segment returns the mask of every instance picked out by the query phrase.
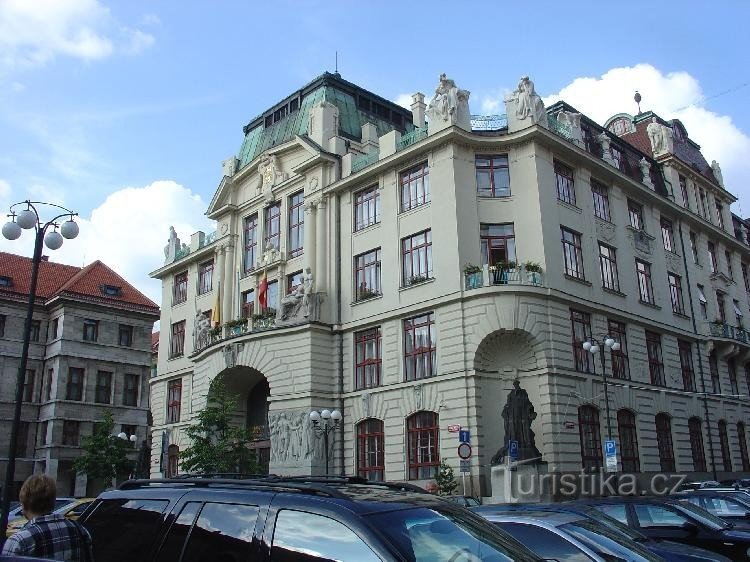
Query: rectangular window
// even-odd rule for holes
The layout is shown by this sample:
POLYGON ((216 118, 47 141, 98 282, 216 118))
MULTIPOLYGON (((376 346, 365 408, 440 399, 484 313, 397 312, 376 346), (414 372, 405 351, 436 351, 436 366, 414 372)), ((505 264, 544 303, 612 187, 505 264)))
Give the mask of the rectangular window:
POLYGON ((63 425, 63 445, 70 446, 79 446, 80 422, 68 420, 64 420, 63 425))
POLYGON ((573 170, 569 167, 555 160, 554 166, 557 194, 557 198, 561 201, 568 203, 572 205, 576 205, 576 201, 573 174, 573 170))
POLYGON ((52 335, 52 339, 57 339, 58 337, 59 323, 59 318, 55 318, 52 322, 52 329, 51 327, 52 335))
POLYGON ((485 197, 507 197, 511 195, 509 175, 508 159, 507 155, 481 156, 477 155, 475 162, 476 179, 478 195, 485 197))
POLYGON ((704 289, 703 285, 697 285, 699 305, 701 314, 701 316, 704 320, 708 320, 707 305, 707 300, 704 293, 704 289))
POLYGON ((28 402, 33 402, 33 396, 35 380, 35 370, 31 369, 27 369, 24 381, 23 394, 23 401, 28 402))
POLYGON ((607 289, 619 292, 619 282, 616 258, 616 252, 615 248, 599 242, 599 253, 600 269, 602 280, 602 286, 607 289))
POLYGON ((625 164, 626 160, 621 149, 613 145, 610 145, 610 152, 613 159, 615 163, 616 168, 622 171, 626 171, 625 164))
POLYGON ((407 381, 422 379, 436 375, 436 341, 434 313, 429 313, 404 320, 404 351, 405 377, 407 381))
POLYGON ((721 291, 716 291, 717 311, 718 318, 722 323, 726 323, 727 320, 725 304, 725 294, 721 291))
POLYGON ((516 262, 516 256, 514 228, 513 223, 499 224, 492 224, 480 223, 480 243, 482 264, 487 265, 494 266, 499 263, 516 262))
POLYGON ((723 213, 723 206, 717 197, 715 201, 717 221, 719 228, 725 229, 723 213))
POLYGON ((355 390, 378 387, 381 383, 381 366, 382 362, 381 349, 381 331, 379 326, 373 328, 355 333, 355 390))
POLYGON ((733 306, 735 314, 737 326, 740 327, 742 324, 742 320, 743 314, 738 300, 734 299, 733 302, 733 306))
POLYGON ((628 199, 628 205, 629 223, 631 227, 637 230, 644 230, 643 207, 639 204, 628 199))
POLYGON ((743 278, 744 286, 745 289, 748 294, 750 294, 750 278, 748 275, 748 268, 747 264, 743 263, 741 263, 741 270, 743 278))
POLYGON ((671 303, 673 312, 677 314, 684 315, 683 297, 681 283, 681 277, 669 272, 668 275, 671 303))
POLYGON ((635 261, 636 265, 637 277, 639 289, 639 297, 641 302, 649 304, 655 304, 654 294, 652 284, 650 264, 637 259, 635 261))
POLYGON ((429 169, 427 163, 423 163, 400 174, 399 178, 401 197, 401 212, 412 209, 430 202, 429 169))
POLYGON ((302 271, 298 271, 291 274, 287 275, 287 284, 286 291, 288 295, 296 291, 303 283, 302 278, 302 271))
POLYGON ((176 379, 168 382, 167 397, 167 423, 176 423, 180 421, 182 383, 181 379, 176 379))
POLYGON ((81 401, 83 400, 84 369, 80 368, 68 367, 68 376, 66 388, 66 400, 81 401))
POLYGON ((433 277, 432 258, 432 249, 431 230, 427 230, 401 240, 402 251, 402 266, 403 286, 406 286, 429 279, 433 277))
POLYGON ((42 445, 48 445, 48 433, 49 421, 42 421, 39 427, 39 443, 42 445))
POLYGON ((717 355, 715 351, 712 351, 709 355, 709 366, 710 374, 712 385, 712 392, 715 394, 720 394, 721 392, 720 376, 719 372, 717 355))
POLYGON ((264 238, 264 249, 271 247, 280 250, 280 226, 281 202, 275 202, 265 209, 264 238))
POLYGON ((673 226, 672 222, 666 219, 661 218, 661 230, 664 247, 666 251, 672 252, 676 252, 676 248, 674 238, 673 226))
POLYGON ((730 279, 733 279, 733 275, 732 256, 731 252, 727 251, 725 251, 725 258, 727 266, 727 274, 730 279))
POLYGON ((380 222, 380 194, 377 184, 358 192, 354 196, 355 203, 354 222, 354 230, 357 231, 380 222))
POLYGON ((118 336, 118 341, 120 346, 127 347, 131 347, 133 342, 133 326, 125 325, 119 325, 118 336))
POLYGON ((611 358, 613 378, 630 380, 628 350, 626 328, 626 323, 608 319, 608 335, 621 345, 619 350, 610 349, 611 358))
POLYGON ((707 201, 705 192, 703 189, 699 189, 700 203, 700 207, 699 212, 706 220, 709 216, 707 206, 707 201))
POLYGON ((138 401, 140 381, 140 376, 136 374, 125 374, 124 378, 123 401, 123 405, 127 406, 138 407, 138 401))
POLYGON ((214 261, 210 260, 199 265, 198 294, 204 294, 212 291, 213 283, 214 261))
POLYGON ((96 380, 95 399, 95 403, 103 403, 107 404, 111 403, 112 385, 112 373, 105 371, 98 371, 96 380))
POLYGON ((608 194, 608 187, 592 178, 591 181, 591 187, 593 199, 594 212, 595 216, 606 221, 610 221, 610 214, 608 194))
POLYGON ((170 358, 182 356, 184 352, 185 328, 185 321, 184 320, 172 324, 171 329, 170 352, 170 358))
POLYGON ((384 438, 383 423, 380 419, 369 418, 357 424, 357 474, 364 478, 375 481, 384 481, 384 438))
POLYGON ((694 369, 693 365, 692 346, 690 342, 682 340, 678 340, 678 345, 683 385, 683 390, 693 392, 696 390, 694 369))
POLYGON ((739 396, 739 389, 738 385, 736 363, 734 359, 731 358, 727 360, 727 366, 730 384, 731 394, 735 396, 739 396))
POLYGON ((581 280, 585 280, 582 250, 580 233, 573 231, 561 226, 561 238, 564 258, 565 270, 565 275, 581 280))
POLYGON ((304 192, 301 191, 289 197, 289 216, 288 220, 289 224, 289 254, 291 258, 303 255, 304 239, 304 192))
POLYGON ((683 205, 685 208, 689 208, 689 202, 687 186, 687 182, 685 177, 679 174, 678 179, 683 201, 683 205))
POLYGON ((45 391, 45 400, 49 402, 52 398, 53 393, 52 393, 54 378, 54 368, 48 368, 47 375, 45 391))
POLYGON ((365 300, 381 294, 381 249, 378 248, 354 257, 355 300, 358 301, 365 300))
POLYGON ((256 266, 258 255, 257 251, 258 243, 258 214, 256 213, 244 219, 244 269, 246 273, 254 270, 256 266))
POLYGON ((581 372, 594 373, 594 363, 590 353, 583 349, 583 343, 591 340, 592 335, 591 326, 591 318, 589 313, 571 309, 572 339, 575 370, 581 372))
POLYGON ((175 275, 173 289, 173 299, 172 304, 174 305, 186 302, 187 297, 188 274, 186 271, 175 275))
POLYGON ((23 458, 27 457, 28 453, 28 441, 30 429, 30 422, 23 421, 19 422, 16 449, 16 458, 23 458))
POLYGON ((268 282, 267 295, 267 308, 277 309, 279 301, 279 296, 278 281, 273 281, 268 282))
POLYGON ((95 320, 85 319, 83 325, 83 341, 89 341, 96 342, 98 338, 98 321, 95 320))
POLYGON ((691 250, 693 258, 694 264, 699 264, 699 255, 697 247, 697 237, 695 233, 691 231, 689 234, 691 250))
POLYGON ((31 322, 30 341, 36 342, 40 342, 41 321, 37 320, 32 320, 31 322))
POLYGON ((435 413, 422 411, 414 414, 407 419, 407 440, 409 471, 409 479, 427 479, 436 477, 439 464, 439 426, 438 417, 435 413))
POLYGON ((254 313, 254 298, 255 300, 254 290, 243 291, 241 296, 242 298, 241 304, 242 308, 241 315, 242 313, 242 318, 251 318, 254 313))
POLYGON ((661 335, 647 330, 645 333, 651 384, 659 386, 666 386, 663 362, 662 352, 661 335))

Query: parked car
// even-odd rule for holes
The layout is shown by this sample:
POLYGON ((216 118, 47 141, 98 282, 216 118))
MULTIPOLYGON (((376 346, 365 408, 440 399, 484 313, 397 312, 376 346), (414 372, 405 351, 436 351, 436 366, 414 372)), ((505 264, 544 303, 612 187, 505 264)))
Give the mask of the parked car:
MULTIPOLYGON (((94 498, 82 498, 78 499, 74 499, 65 503, 60 507, 56 508, 53 512, 55 514, 62 514, 67 518, 74 520, 78 519, 83 512, 94 500, 94 498)), ((22 528, 28 521, 24 515, 16 518, 8 524, 6 534, 9 537, 22 528)))
POLYGON ((471 510, 483 516, 494 513, 520 513, 533 511, 570 513, 584 516, 597 521, 608 528, 669 562, 732 562, 727 557, 704 549, 672 541, 650 538, 602 512, 593 506, 577 502, 565 502, 546 504, 504 504, 484 505, 471 510))
POLYGON ((737 479, 721 480, 721 486, 727 486, 735 488, 741 488, 750 489, 750 478, 741 478, 737 479))
POLYGON ((730 496, 728 494, 720 492, 713 492, 709 490, 699 490, 691 492, 682 492, 675 495, 675 497, 689 502, 702 508, 716 516, 728 521, 744 526, 750 526, 750 496, 745 500, 730 496))
POLYGON ((180 562, 210 560, 220 562, 245 560, 282 562, 324 560, 339 560, 363 562, 435 560, 455 562, 482 562, 540 561, 532 551, 482 518, 464 508, 429 494, 404 491, 399 484, 370 483, 360 478, 277 478, 259 479, 215 479, 139 480, 126 482, 117 489, 102 493, 79 520, 92 534, 96 562, 180 562))
POLYGON ((592 506, 652 538, 670 540, 704 548, 728 557, 734 561, 750 560, 750 530, 736 528, 732 524, 692 504, 672 498, 657 498, 627 497, 578 500, 592 506))
POLYGON ((721 485, 718 481, 710 480, 705 481, 699 481, 685 482, 679 485, 678 491, 700 489, 705 488, 720 487, 721 485))
POLYGON ((477 499, 471 496, 452 495, 450 496, 444 496, 444 499, 446 499, 464 507, 472 508, 471 507, 481 506, 481 502, 477 499))
POLYGON ((613 560, 620 560, 632 562, 658 562, 662 559, 616 532, 611 530, 588 517, 572 513, 552 512, 519 511, 515 513, 500 513, 482 512, 487 519, 509 533, 520 542, 527 545, 538 555, 543 558, 579 562, 607 562, 613 560))
MULTIPOLYGON (((26 521, 23 513, 23 509, 19 502, 12 502, 18 504, 9 511, 8 521, 9 525, 11 522, 21 518, 26 521)), ((61 497, 56 499, 54 509, 56 510, 75 501, 75 498, 69 497, 61 497)))

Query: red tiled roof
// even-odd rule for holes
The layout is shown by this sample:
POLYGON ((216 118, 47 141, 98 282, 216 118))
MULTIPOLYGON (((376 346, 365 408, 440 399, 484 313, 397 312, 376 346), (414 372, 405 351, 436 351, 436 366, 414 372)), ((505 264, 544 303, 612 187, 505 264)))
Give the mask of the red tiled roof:
MULTIPOLYGON (((158 312, 158 306, 101 261, 97 260, 83 268, 46 261, 40 262, 36 294, 38 299, 47 300, 60 295, 91 299, 104 304, 123 304, 133 307, 149 309, 153 312, 158 312), (105 295, 101 289, 103 285, 119 287, 121 291, 119 296, 105 295)), ((0 288, 0 292, 26 296, 30 293, 32 259, 10 253, 0 252, 0 276, 10 277, 13 286, 0 288)))
POLYGON ((160 332, 156 331, 151 333, 151 345, 152 351, 158 351, 159 343, 159 338, 160 332))

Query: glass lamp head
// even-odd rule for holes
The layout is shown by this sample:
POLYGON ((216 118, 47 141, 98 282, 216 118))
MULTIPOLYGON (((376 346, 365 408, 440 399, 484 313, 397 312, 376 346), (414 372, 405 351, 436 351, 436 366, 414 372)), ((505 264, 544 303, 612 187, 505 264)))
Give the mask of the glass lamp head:
POLYGON ((55 250, 59 249, 62 245, 64 240, 62 235, 56 231, 50 231, 45 235, 44 240, 45 245, 51 250, 55 250))
POLYGON ((320 421, 321 417, 320 413, 317 411, 311 411, 309 415, 312 422, 316 423, 320 421))
POLYGON ((622 345, 618 342, 616 341, 612 344, 611 349, 615 351, 616 351, 620 350, 621 346, 622 345))
POLYGON ((337 422, 341 420, 342 419, 342 415, 340 411, 336 410, 333 410, 331 413, 331 419, 337 422))
POLYGON ((22 232, 22 228, 14 221, 9 221, 3 225, 2 230, 3 237, 9 240, 16 240, 21 236, 22 232))
POLYGON ((615 340, 613 338, 609 337, 606 337, 604 341, 605 346, 609 348, 615 343, 615 340))
POLYGON ((589 351, 591 349, 592 345, 593 344, 589 341, 584 341, 586 342, 583 342, 582 346, 585 351, 589 351))
POLYGON ((117 434, 117 437, 123 440, 127 440, 128 437, 127 436, 125 432, 119 432, 121 433, 117 434))
POLYGON ((71 218, 70 220, 66 221, 61 225, 60 230, 63 237, 67 239, 73 239, 77 237, 79 233, 79 227, 77 223, 71 218))
POLYGON ((330 419, 331 418, 331 414, 330 410, 326 409, 325 409, 321 411, 321 417, 326 420, 330 419))
POLYGON ((596 354, 599 350, 600 349, 599 345, 591 345, 590 349, 589 350, 592 354, 596 354))
POLYGON ((19 226, 24 229, 30 229, 36 226, 38 218, 36 214, 33 210, 29 208, 19 212, 16 220, 19 226))

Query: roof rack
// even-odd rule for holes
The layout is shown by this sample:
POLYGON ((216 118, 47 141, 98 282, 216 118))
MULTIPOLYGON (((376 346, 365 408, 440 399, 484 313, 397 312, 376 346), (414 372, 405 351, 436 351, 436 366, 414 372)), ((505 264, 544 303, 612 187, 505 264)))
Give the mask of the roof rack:
POLYGON ((194 487, 209 487, 216 486, 237 488, 264 489, 270 488, 278 491, 308 493, 312 493, 342 499, 351 499, 336 489, 315 483, 299 482, 270 478, 266 479, 206 478, 195 478, 171 479, 149 479, 129 480, 121 484, 118 489, 123 490, 173 485, 178 486, 192 485, 194 487))
POLYGON ((213 472, 209 473, 186 473, 180 474, 170 477, 170 479, 179 480, 192 478, 199 479, 199 478, 206 479, 214 478, 223 479, 262 479, 276 477, 278 475, 270 474, 272 475, 265 474, 243 473, 228 472, 224 473, 220 472, 213 472))

